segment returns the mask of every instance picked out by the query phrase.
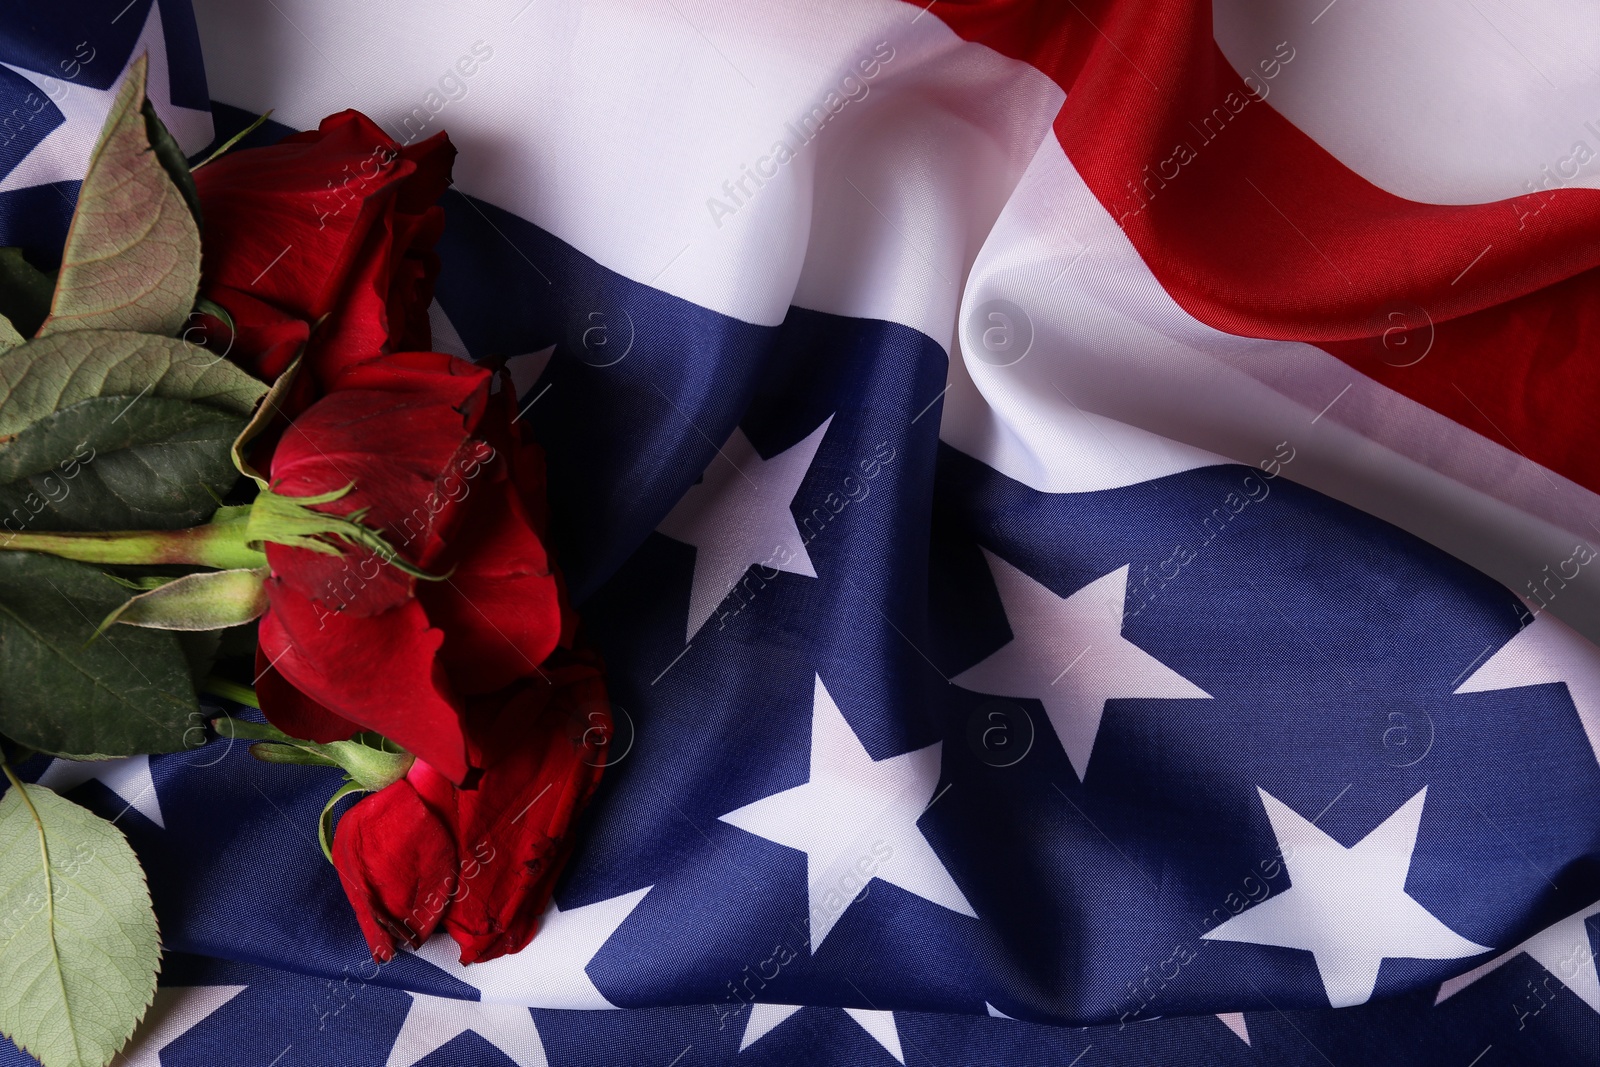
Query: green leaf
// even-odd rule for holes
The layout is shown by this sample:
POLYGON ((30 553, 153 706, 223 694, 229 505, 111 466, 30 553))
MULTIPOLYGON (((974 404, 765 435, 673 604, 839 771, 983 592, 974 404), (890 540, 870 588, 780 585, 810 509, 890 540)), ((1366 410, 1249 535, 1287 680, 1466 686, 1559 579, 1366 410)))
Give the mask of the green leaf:
POLYGON ((123 627, 92 640, 98 622, 127 598, 124 589, 93 566, 42 554, 0 551, 0 733, 40 751, 79 759, 182 750, 197 743, 201 718, 185 653, 173 632, 123 627))
POLYGON ((24 258, 19 247, 0 248, 0 312, 25 339, 36 334, 48 314, 55 285, 54 277, 36 268, 24 258))
POLYGON ((202 572, 182 577, 130 598, 101 624, 100 631, 116 623, 156 629, 184 631, 215 631, 246 623, 260 617, 267 609, 266 583, 268 568, 202 572))
POLYGON ((160 397, 103 396, 80 401, 35 422, 0 447, 0 524, 9 532, 180 529, 205 522, 237 478, 228 449, 244 420, 238 416, 200 404, 160 397))
POLYGON ((131 847, 116 826, 49 790, 16 782, 0 801, 0 916, 0 1007, 0 1031, 46 1067, 104 1067, 126 1042, 152 1003, 159 964, 159 934, 144 874, 131 847))
POLYGON ((0 316, 0 353, 24 343, 25 339, 4 316, 0 316))
POLYGON ((43 335, 83 329, 124 329, 168 336, 176 335, 183 327, 194 304, 200 276, 200 236, 198 226, 177 185, 152 150, 143 114, 148 57, 142 56, 132 64, 111 109, 81 185, 50 313, 39 332, 43 335))
POLYGON ((197 189, 187 159, 180 146, 170 133, 147 98, 143 103, 140 110, 145 124, 146 137, 156 158, 180 192, 198 226, 203 226, 203 218, 197 189))
POLYGON ((45 416, 83 400, 106 395, 134 396, 143 395, 193 401, 248 419, 258 399, 268 391, 266 385, 213 353, 178 339, 124 331, 82 330, 39 338, 11 351, 0 362, 0 437, 14 435, 45 416))

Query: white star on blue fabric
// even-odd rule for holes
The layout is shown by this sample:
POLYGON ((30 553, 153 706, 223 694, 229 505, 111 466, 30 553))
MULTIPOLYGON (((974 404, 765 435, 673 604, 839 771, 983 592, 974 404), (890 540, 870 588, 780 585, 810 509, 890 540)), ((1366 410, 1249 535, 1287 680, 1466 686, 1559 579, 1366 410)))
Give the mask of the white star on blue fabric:
POLYGON ((1202 938, 1311 951, 1332 1007, 1363 1004, 1371 998, 1383 958, 1456 959, 1491 951, 1456 934, 1404 890, 1427 793, 1425 786, 1384 822, 1349 849, 1265 791, 1258 789, 1290 878, 1290 886, 1205 933, 1202 938))
POLYGON ((122 1049, 115 1062, 121 1067, 161 1067, 160 1052, 226 1004, 246 988, 243 984, 187 987, 161 987, 156 990, 153 1002, 127 1045, 122 1049))
MULTIPOLYGON (((108 89, 96 89, 80 83, 58 79, 49 72, 36 72, 9 64, 1 64, 34 84, 61 112, 65 121, 53 128, 10 172, 0 177, 0 192, 84 178, 89 161, 122 80, 121 74, 108 89)), ((140 56, 149 53, 147 96, 158 115, 185 152, 193 153, 205 147, 214 138, 210 111, 176 106, 171 100, 165 37, 158 3, 153 3, 123 70, 140 56)))
POLYGON ((492 1004, 435 997, 407 991, 412 1001, 386 1063, 386 1067, 410 1067, 463 1033, 472 1032, 487 1040, 520 1067, 549 1067, 542 1042, 529 1009, 523 1006, 492 1004))
POLYGON ((876 761, 871 758, 818 676, 814 688, 809 781, 753 802, 722 816, 721 820, 757 836, 806 853, 812 954, 873 879, 880 879, 947 909, 976 918, 975 912, 916 823, 933 801, 940 774, 941 743, 876 761))
POLYGON ((1244 1012, 1230 1012, 1228 1013, 1219 1013, 1215 1016, 1233 1033, 1248 1046, 1251 1042, 1244 1012))
POLYGON ((685 639, 689 642, 752 566, 813 578, 817 577, 800 530, 790 508, 831 422, 831 415, 806 438, 770 459, 763 459, 742 431, 736 428, 696 484, 690 488, 657 528, 662 534, 696 547, 696 553, 685 639))
MULTIPOLYGON (((900 1063, 905 1063, 896 1023, 892 1012, 854 1008, 840 1009, 853 1020, 900 1063)), ((802 1010, 802 1006, 759 1003, 753 1003, 742 1037, 739 1052, 744 1051, 793 1015, 802 1010)))
POLYGON ((60 793, 68 791, 90 780, 98 780, 131 807, 159 827, 165 828, 158 795, 153 782, 148 754, 101 761, 77 761, 57 758, 53 761, 34 783, 60 793))
POLYGON ((1564 684, 1596 758, 1600 761, 1600 650, 1561 621, 1546 613, 1541 613, 1500 648, 1455 689, 1456 694, 1480 693, 1554 683, 1564 684))
POLYGON ((652 888, 648 886, 632 892, 564 911, 552 900, 542 918, 537 935, 522 951, 479 963, 461 965, 457 944, 444 934, 436 934, 415 953, 462 982, 480 991, 481 1001, 551 1009, 616 1009, 599 991, 585 970, 599 951, 652 888))
POLYGON ((1588 931, 1587 920, 1600 915, 1600 900, 1548 927, 1504 953, 1466 973, 1442 983, 1434 1003, 1439 1004, 1523 953, 1530 956, 1596 1013, 1600 1013, 1600 965, 1588 931))
POLYGON ((1014 638, 991 655, 953 678, 951 682, 970 691, 1004 697, 1037 699, 1043 705, 1050 722, 1080 781, 1084 780, 1108 699, 1142 698, 1175 699, 1211 699, 1209 694, 1122 635, 1128 566, 1118 568, 1063 598, 999 556, 984 550, 1014 638))

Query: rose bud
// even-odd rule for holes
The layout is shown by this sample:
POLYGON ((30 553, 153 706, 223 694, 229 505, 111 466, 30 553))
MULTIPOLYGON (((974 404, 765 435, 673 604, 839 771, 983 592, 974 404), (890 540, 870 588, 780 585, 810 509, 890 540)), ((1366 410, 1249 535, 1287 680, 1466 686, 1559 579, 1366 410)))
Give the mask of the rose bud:
POLYGON ((417 947, 440 925, 459 944, 461 963, 479 962, 521 950, 532 938, 573 845, 572 823, 599 781, 613 727, 598 663, 592 655, 557 654, 542 676, 526 679, 500 693, 473 699, 469 714, 475 744, 489 759, 474 789, 463 789, 419 759, 404 778, 359 802, 339 821, 331 854, 375 958, 390 959, 397 941, 417 947))
POLYGON ((203 166, 194 175, 205 221, 201 297, 222 306, 234 321, 231 335, 212 342, 247 370, 269 380, 284 372, 301 341, 308 341, 303 378, 295 395, 299 405, 325 390, 345 366, 383 353, 431 348, 428 313, 439 265, 433 247, 443 229, 443 211, 436 203, 448 186, 455 150, 444 133, 402 147, 363 114, 352 110, 325 118, 317 130, 293 134, 269 146, 233 152, 203 166))

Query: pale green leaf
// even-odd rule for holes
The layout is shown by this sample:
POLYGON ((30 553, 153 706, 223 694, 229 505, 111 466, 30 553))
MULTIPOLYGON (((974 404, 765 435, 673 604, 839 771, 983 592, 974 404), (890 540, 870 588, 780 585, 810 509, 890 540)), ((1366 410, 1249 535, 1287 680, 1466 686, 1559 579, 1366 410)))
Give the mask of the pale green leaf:
POLYGON ((183 329, 195 301, 200 275, 200 235, 196 220, 179 189, 151 147, 143 112, 148 57, 142 56, 132 64, 108 116, 81 187, 67 240, 50 314, 40 329, 40 336, 81 329, 122 329, 171 336, 183 329))
POLYGON ((229 362, 184 340, 116 330, 81 330, 37 338, 8 353, 0 362, 0 438, 14 435, 45 416, 79 401, 106 395, 138 396, 145 395, 192 401, 244 417, 250 416, 258 399, 266 393, 267 386, 229 362))
POLYGON ((104 1067, 127 1041, 153 1001, 159 962, 159 934, 145 878, 135 854, 119 830, 109 822, 42 787, 18 784, 0 798, 0 1031, 47 1067, 104 1067))
POLYGON ((0 353, 22 344, 25 340, 4 315, 0 315, 0 353))

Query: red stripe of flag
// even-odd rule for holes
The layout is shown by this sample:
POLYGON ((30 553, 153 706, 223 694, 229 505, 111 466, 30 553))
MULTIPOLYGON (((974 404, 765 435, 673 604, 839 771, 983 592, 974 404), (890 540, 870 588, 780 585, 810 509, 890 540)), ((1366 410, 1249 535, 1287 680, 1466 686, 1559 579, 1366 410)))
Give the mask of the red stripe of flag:
MULTIPOLYGON (((1272 107, 1270 78, 1293 76, 1293 56, 1316 40, 1287 41, 1246 84, 1215 44, 1206 0, 940 0, 930 10, 962 37, 1037 67, 1068 93, 1054 126, 1068 158, 1174 300, 1194 318, 1218 330, 1243 336, 1308 342, 1415 401, 1595 491, 1600 491, 1600 454, 1590 427, 1600 402, 1600 191, 1564 188, 1478 205, 1431 205, 1403 199, 1378 188, 1337 160, 1272 107)), ((1600 132, 1574 131, 1600 155, 1600 132)))

